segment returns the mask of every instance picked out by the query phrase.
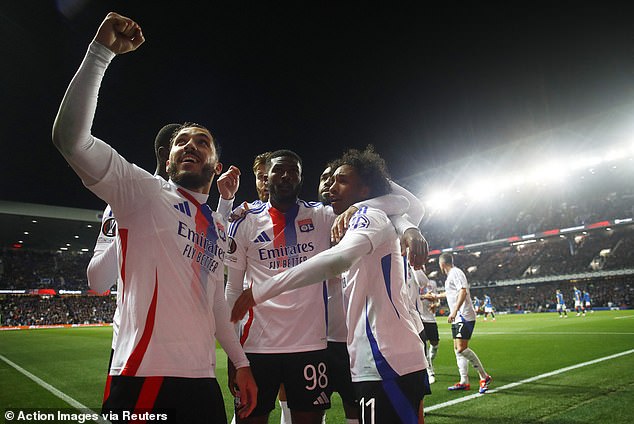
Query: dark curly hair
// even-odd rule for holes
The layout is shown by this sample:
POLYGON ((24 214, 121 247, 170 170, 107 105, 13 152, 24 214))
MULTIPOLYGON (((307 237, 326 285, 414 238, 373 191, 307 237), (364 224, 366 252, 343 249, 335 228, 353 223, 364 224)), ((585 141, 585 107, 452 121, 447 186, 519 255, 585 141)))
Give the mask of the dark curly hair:
POLYGON ((337 161, 339 166, 348 165, 354 168, 363 182, 370 188, 369 198, 385 195, 391 192, 391 188, 389 182, 389 177, 386 164, 384 160, 379 154, 375 152, 373 145, 368 145, 363 151, 355 149, 350 149, 344 153, 342 157, 337 161))

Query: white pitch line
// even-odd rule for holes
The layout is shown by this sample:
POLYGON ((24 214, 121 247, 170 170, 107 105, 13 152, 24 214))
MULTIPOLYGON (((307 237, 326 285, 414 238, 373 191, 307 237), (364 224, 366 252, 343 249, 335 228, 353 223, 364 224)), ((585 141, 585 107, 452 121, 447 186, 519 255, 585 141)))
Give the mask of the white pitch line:
POLYGON ((85 412, 92 414, 97 414, 100 418, 96 421, 103 424, 110 424, 110 422, 101 418, 101 414, 97 413, 81 403, 54 387, 2 355, 0 355, 0 359, 33 381, 37 384, 76 409, 85 412))
MULTIPOLYGON (((600 358, 556 370, 526 379, 505 385, 495 389, 490 390, 486 393, 491 394, 501 391, 510 389, 524 384, 533 382, 538 380, 556 375, 579 368, 591 365, 634 353, 634 349, 626 351, 600 358)), ((464 402, 487 395, 482 395, 477 393, 427 407, 424 408, 425 412, 429 412, 464 402)))
POLYGON ((614 317, 614 319, 622 319, 633 318, 634 316, 634 315, 628 315, 630 316, 626 316, 614 317))

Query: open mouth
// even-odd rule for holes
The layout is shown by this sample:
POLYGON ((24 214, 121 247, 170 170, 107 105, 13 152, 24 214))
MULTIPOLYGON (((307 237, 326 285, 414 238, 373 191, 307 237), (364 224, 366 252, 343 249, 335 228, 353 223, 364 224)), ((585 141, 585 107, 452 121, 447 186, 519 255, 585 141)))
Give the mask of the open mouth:
POLYGON ((199 161, 198 157, 192 154, 187 154, 183 156, 181 160, 181 163, 198 163, 199 161))

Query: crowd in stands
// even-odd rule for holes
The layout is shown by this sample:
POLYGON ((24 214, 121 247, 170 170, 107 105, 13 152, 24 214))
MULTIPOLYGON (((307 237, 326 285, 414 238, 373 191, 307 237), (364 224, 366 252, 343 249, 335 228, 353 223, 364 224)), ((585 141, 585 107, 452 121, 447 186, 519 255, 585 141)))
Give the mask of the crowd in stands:
MULTIPOLYGON (((563 185, 558 189, 538 185, 499 194, 495 201, 484 203, 474 202, 461 204, 440 213, 429 211, 421 227, 432 249, 459 246, 549 230, 590 224, 601 221, 634 217, 634 189, 630 168, 608 168, 586 174, 584 183, 563 185)), ((541 311, 553 308, 555 289, 560 288, 566 296, 571 295, 571 283, 558 281, 552 276, 634 268, 634 224, 565 234, 537 240, 529 244, 497 245, 492 248, 456 252, 455 264, 465 271, 474 295, 480 296, 488 292, 499 310, 516 311, 541 311), (548 277, 549 282, 529 281, 540 277, 548 277), (513 284, 505 285, 507 280, 513 280, 513 284)), ((86 270, 91 254, 87 253, 33 251, 26 249, 5 249, 0 252, 0 289, 22 289, 87 290, 86 270)), ((0 295, 1 325, 42 325, 110 322, 115 308, 114 296, 40 296, 0 295)), ((596 307, 631 306, 634 299, 634 276, 627 275, 616 278, 595 278, 585 281, 580 288, 587 288, 596 307)), ((436 257, 432 257, 427 265, 427 273, 442 284, 436 257)))
MULTIPOLYGON (((551 283, 529 284, 489 287, 471 288, 471 295, 482 299, 486 293, 491 297, 496 311, 519 312, 542 312, 555 309, 555 290, 560 289, 564 295, 565 303, 570 310, 574 307, 573 290, 573 284, 568 282, 553 282, 551 283)), ((628 279, 616 279, 612 280, 580 283, 576 286, 581 290, 587 290, 591 297, 593 307, 632 307, 634 300, 634 278, 628 279)))
POLYGON ((64 251, 51 252, 47 251, 39 251, 24 249, 5 249, 1 252, 0 261, 0 289, 29 289, 46 288, 70 290, 86 290, 87 284, 86 269, 92 255, 88 253, 79 253, 64 251))
MULTIPOLYGON (((488 286, 500 281, 553 276, 630 268, 634 268, 634 225, 609 230, 601 229, 584 234, 570 235, 539 240, 533 243, 501 247, 488 250, 456 253, 455 260, 459 267, 463 269, 473 287, 488 286)), ((433 257, 426 268, 433 278, 438 275, 438 266, 433 257)))
MULTIPOLYGON (((626 162, 625 166, 596 170, 573 176, 578 179, 578 184, 563 184, 557 188, 550 185, 530 185, 507 190, 486 201, 471 200, 463 198, 447 205, 438 211, 429 210, 422 224, 423 231, 430 243, 431 247, 439 249, 464 245, 561 228, 592 224, 601 221, 634 217, 634 187, 631 183, 633 177, 631 163, 626 162)), ((454 191, 459 192, 462 186, 457 182, 454 191)))
POLYGON ((116 306, 116 300, 114 296, 47 296, 25 295, 5 295, 0 297, 0 321, 2 326, 22 326, 68 324, 82 324, 111 323, 116 306))

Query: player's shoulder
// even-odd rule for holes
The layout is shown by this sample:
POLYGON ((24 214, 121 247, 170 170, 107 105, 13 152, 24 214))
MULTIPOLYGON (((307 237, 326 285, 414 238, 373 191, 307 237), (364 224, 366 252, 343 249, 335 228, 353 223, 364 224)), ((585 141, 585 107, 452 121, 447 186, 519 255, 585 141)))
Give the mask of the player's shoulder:
POLYGON ((319 202, 307 201, 300 199, 298 199, 298 204, 300 208, 311 209, 320 210, 326 208, 326 207, 323 203, 319 202))
POLYGON ((242 211, 241 216, 230 222, 229 227, 229 236, 233 236, 237 232, 239 228, 243 228, 249 226, 251 222, 252 222, 267 211, 267 203, 261 203, 256 206, 242 211))
POLYGON ((353 216, 353 220, 356 216, 359 219, 365 218, 378 224, 389 224, 389 219, 386 213, 379 209, 371 207, 366 206, 362 206, 353 216))

